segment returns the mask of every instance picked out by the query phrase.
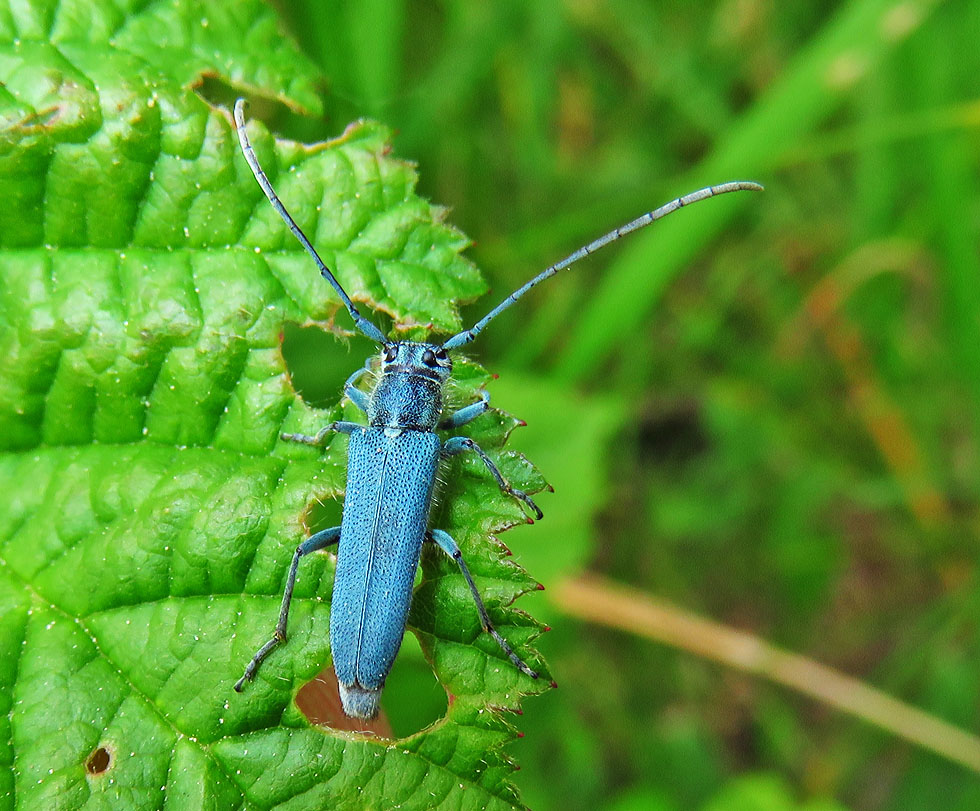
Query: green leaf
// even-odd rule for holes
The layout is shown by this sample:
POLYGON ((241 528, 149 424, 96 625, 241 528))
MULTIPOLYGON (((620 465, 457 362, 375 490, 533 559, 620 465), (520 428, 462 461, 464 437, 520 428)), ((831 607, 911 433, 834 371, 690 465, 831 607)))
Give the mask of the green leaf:
MULTIPOLYGON (((227 110, 212 108, 189 89, 206 74, 299 109, 317 109, 316 75, 259 2, 230 4, 155 3, 126 13, 108 2, 0 5, 0 483, 0 694, 3 730, 0 808, 296 808, 429 807, 442 801, 461 807, 509 808, 519 804, 501 746, 517 736, 501 709, 516 709, 521 696, 546 690, 548 672, 530 645, 541 626, 508 604, 537 584, 487 539, 526 518, 477 461, 455 459, 434 520, 458 540, 500 630, 544 677, 538 683, 519 673, 481 629, 465 584, 452 561, 427 549, 410 621, 441 682, 454 697, 445 720, 397 744, 310 726, 293 702, 296 691, 329 661, 328 621, 333 563, 329 555, 314 555, 300 567, 287 642, 273 654, 243 696, 231 689, 252 653, 272 633, 291 552, 306 534, 312 504, 343 498, 346 439, 337 438, 325 452, 281 442, 280 431, 314 431, 342 411, 315 412, 294 393, 279 347, 286 322, 350 325, 334 294, 267 203, 240 155, 227 110)), ((386 318, 395 332, 460 329, 457 306, 485 291, 477 270, 460 255, 468 240, 443 221, 443 211, 415 195, 415 169, 390 155, 389 134, 381 125, 360 121, 335 140, 314 146, 275 141, 259 122, 248 123, 257 153, 278 191, 353 298, 386 318)), ((501 449, 516 420, 493 410, 472 424, 472 431, 516 486, 536 493, 545 483, 523 456, 501 449)), ((465 360, 458 365, 456 397, 471 402, 487 376, 465 360)))

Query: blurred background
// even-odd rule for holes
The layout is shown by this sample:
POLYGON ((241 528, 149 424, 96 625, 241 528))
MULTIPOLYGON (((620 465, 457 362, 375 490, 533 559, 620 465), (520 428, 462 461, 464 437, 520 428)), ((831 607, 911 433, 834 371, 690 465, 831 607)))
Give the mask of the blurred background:
MULTIPOLYGON (((915 0, 655 2, 644 0, 363 0, 279 0, 285 25, 324 72, 326 121, 283 117, 282 134, 316 141, 367 115, 396 129, 395 153, 419 163, 420 189, 476 242, 470 252, 495 291, 464 311, 468 324, 537 271, 609 229, 700 185, 736 179, 760 180, 768 190, 706 201, 616 244, 535 291, 480 337, 471 354, 499 377, 490 388, 495 405, 529 421, 509 442, 538 465, 557 491, 539 499, 547 518, 501 539, 547 590, 518 604, 555 629, 539 642, 561 688, 524 703, 523 739, 511 748, 524 801, 534 809, 680 810, 980 809, 980 583, 977 579, 980 403, 980 3, 915 0)), ((298 380, 310 400, 336 401, 341 382, 367 353, 299 330, 286 339, 298 380)), ((409 733, 440 715, 446 700, 418 698, 409 673, 385 697, 395 732, 409 733)), ((427 665, 409 652, 406 667, 432 682, 427 665)))

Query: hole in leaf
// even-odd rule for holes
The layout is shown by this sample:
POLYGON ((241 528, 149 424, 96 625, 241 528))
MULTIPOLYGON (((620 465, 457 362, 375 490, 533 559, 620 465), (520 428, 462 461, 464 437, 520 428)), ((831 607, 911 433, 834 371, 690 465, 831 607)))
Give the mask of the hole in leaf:
POLYGON ((406 633, 401 649, 385 684, 381 701, 382 710, 378 717, 370 721, 349 718, 342 710, 337 682, 332 666, 326 668, 314 679, 302 687, 296 697, 297 706, 312 723, 328 726, 336 730, 370 732, 384 738, 403 738, 420 731, 444 717, 448 709, 447 693, 436 679, 413 633, 406 633))
POLYGON ((337 403, 343 395, 343 385, 350 375, 365 363, 368 358, 377 352, 377 346, 367 338, 356 336, 342 342, 320 327, 304 327, 294 324, 286 324, 282 344, 282 353, 294 388, 307 404, 313 407, 323 408, 337 403))
POLYGON ((306 143, 312 143, 322 140, 326 127, 324 119, 302 114, 292 109, 280 100, 245 90, 214 74, 203 74, 194 87, 197 94, 213 107, 223 108, 231 112, 237 99, 241 97, 247 98, 249 106, 246 111, 246 119, 257 119, 262 121, 269 130, 279 137, 306 143))
POLYGON ((406 737, 422 730, 444 717, 449 709, 446 690, 436 678, 431 665, 424 656, 415 634, 407 631, 404 640, 382 694, 381 704, 395 734, 399 738, 406 737))
POLYGON ((103 746, 98 748, 91 754, 86 762, 86 770, 91 774, 100 774, 104 773, 110 768, 111 762, 111 756, 108 749, 103 746))
POLYGON ((297 693, 296 704, 309 721, 314 724, 327 726, 335 730, 365 732, 384 738, 393 738, 394 734, 383 710, 376 718, 368 721, 351 718, 344 713, 341 705, 338 683, 332 666, 328 666, 312 680, 303 686, 297 693))
MULTIPOLYGON (((304 517, 304 522, 311 535, 323 530, 339 526, 341 522, 343 506, 343 499, 323 498, 312 502, 308 508, 304 517)), ((331 551, 337 551, 334 546, 331 551)))

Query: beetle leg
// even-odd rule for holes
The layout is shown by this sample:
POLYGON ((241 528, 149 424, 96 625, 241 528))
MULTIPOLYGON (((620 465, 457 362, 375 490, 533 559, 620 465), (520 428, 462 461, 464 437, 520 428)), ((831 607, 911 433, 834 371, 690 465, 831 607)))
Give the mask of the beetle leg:
POLYGON ((513 650, 507 641, 500 635, 491 622, 485 606, 462 555, 461 551, 453 538, 445 531, 434 529, 429 532, 428 537, 439 545, 441 549, 457 563, 470 590, 480 616, 481 624, 484 630, 488 632, 519 670, 532 678, 538 678, 538 673, 530 668, 513 650))
POLYGON ((365 413, 368 411, 369 395, 363 391, 355 387, 355 383, 364 375, 371 371, 372 358, 368 358, 364 366, 353 373, 344 384, 344 393, 353 404, 360 410, 365 413))
POLYGON ((517 498, 529 507, 534 513, 538 521, 543 517, 543 513, 529 495, 523 491, 512 487, 502 474, 496 465, 485 452, 472 438, 458 436, 449 438, 443 445, 442 454, 446 457, 459 454, 468 450, 472 450, 480 456, 487 468, 494 477, 502 491, 517 498))
POLYGON ((241 692, 246 681, 252 681, 258 668, 262 662, 277 645, 285 640, 288 615, 300 559, 306 555, 338 542, 341 530, 339 526, 316 533, 298 546, 294 554, 287 579, 278 621, 273 636, 257 651, 248 664, 243 675, 233 687, 237 692, 241 692))
POLYGON ((291 441, 321 447, 325 444, 325 440, 328 435, 333 432, 342 433, 350 435, 355 430, 364 428, 365 427, 357 423, 346 421, 336 421, 322 428, 315 436, 293 433, 281 433, 280 438, 285 441, 291 441))
POLYGON ((459 409, 448 417, 440 422, 437 427, 442 430, 451 430, 457 428, 470 422, 487 411, 489 407, 490 399, 489 393, 482 389, 480 392, 481 399, 477 402, 459 409))

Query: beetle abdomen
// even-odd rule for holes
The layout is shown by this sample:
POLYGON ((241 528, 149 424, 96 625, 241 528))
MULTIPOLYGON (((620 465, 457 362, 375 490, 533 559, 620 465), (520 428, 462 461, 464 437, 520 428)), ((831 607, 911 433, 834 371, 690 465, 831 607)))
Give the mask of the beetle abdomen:
POLYGON ((347 486, 331 610, 330 635, 333 659, 345 712, 354 717, 372 717, 377 711, 377 700, 401 643, 411 600, 414 577, 427 527, 429 510, 441 445, 436 434, 416 431, 387 432, 382 428, 367 428, 351 435, 348 457, 347 486))

